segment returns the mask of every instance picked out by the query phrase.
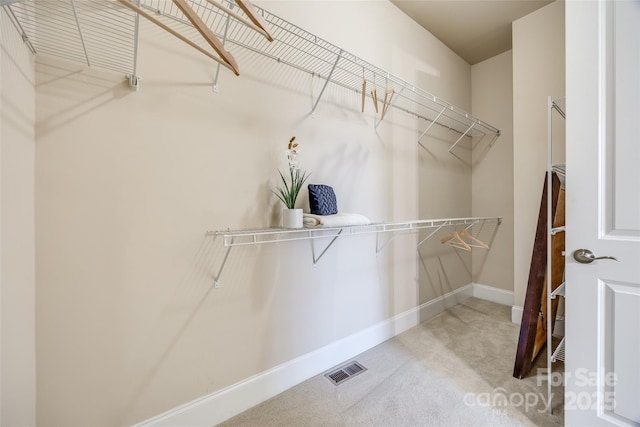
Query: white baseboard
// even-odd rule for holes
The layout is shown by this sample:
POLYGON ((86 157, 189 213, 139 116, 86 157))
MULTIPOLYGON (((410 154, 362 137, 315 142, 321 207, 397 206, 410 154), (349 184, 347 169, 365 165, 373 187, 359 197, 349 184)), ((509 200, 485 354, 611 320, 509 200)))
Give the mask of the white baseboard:
POLYGON ((228 387, 175 408, 164 413, 134 425, 133 427, 182 427, 209 426, 218 424, 304 381, 354 357, 363 352, 427 320, 472 296, 506 305, 513 304, 513 293, 479 284, 470 284, 428 302, 312 352, 301 356, 246 379, 228 387))
POLYGON ((481 284, 473 283, 472 286, 473 291, 472 296, 477 298, 486 300, 494 302, 503 305, 513 306, 514 296, 513 291, 509 291, 485 285, 481 284))
POLYGON ((523 307, 514 305, 513 307, 512 305, 512 315, 511 313, 512 323, 514 323, 520 325, 522 320, 523 311, 523 307))

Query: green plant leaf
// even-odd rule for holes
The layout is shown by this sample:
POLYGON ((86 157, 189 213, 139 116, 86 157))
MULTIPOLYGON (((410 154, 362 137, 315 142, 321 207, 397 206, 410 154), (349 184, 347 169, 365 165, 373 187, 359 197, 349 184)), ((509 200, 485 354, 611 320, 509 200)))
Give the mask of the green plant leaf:
POLYGON ((307 173, 298 169, 290 168, 289 172, 290 184, 284 176, 281 171, 278 171, 282 181, 282 185, 277 190, 273 190, 274 194, 284 203, 287 208, 294 209, 298 195, 304 183, 308 178, 310 174, 307 173))

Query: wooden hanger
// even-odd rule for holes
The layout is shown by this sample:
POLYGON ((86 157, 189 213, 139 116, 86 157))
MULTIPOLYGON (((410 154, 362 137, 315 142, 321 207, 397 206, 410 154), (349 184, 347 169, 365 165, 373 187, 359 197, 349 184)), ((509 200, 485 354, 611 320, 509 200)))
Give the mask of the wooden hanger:
POLYGON ((366 78, 365 80, 363 76, 362 93, 362 112, 364 112, 365 105, 366 89, 366 78))
POLYGON ((231 53, 225 50, 222 43, 202 20, 198 14, 189 6, 186 0, 173 0, 173 2, 178 7, 205 39, 210 46, 219 54, 221 58, 233 68, 235 74, 239 76, 239 68, 237 63, 231 53))
MULTIPOLYGON (((221 4, 214 0, 205 0, 210 4, 226 13, 245 25, 262 34, 267 40, 271 42, 274 40, 272 36, 267 29, 265 23, 264 26, 259 26, 241 16, 241 15, 234 12, 229 8, 221 4)), ((261 19, 259 15, 255 13, 255 19, 257 20, 261 19)), ((243 9, 247 15, 251 20, 251 17, 247 11, 243 9)), ((253 11, 253 7, 247 8, 247 10, 253 11)))
POLYGON ((460 237, 459 233, 454 231, 452 234, 447 237, 441 239, 441 243, 450 246, 458 248, 469 251, 471 251, 471 247, 460 237))
MULTIPOLYGON (((231 70, 234 74, 239 75, 237 64, 229 52, 224 51, 231 59, 236 68, 227 61, 227 60, 219 58, 201 47, 189 39, 157 19, 142 9, 127 0, 116 0, 121 4, 137 13, 174 36, 220 64, 231 70)), ((215 35, 211 35, 215 38, 215 35)))
POLYGON ((377 90, 374 85, 374 89, 371 92, 371 94, 375 109, 376 113, 378 113, 378 105, 377 90))
POLYGON ((273 39, 268 30, 266 22, 263 19, 255 10, 253 4, 248 0, 235 0, 238 5, 255 25, 263 30, 266 34, 267 39, 271 42, 273 39))
POLYGON ((381 120, 383 119, 394 95, 396 90, 392 89, 387 89, 385 92, 385 96, 384 98, 382 112, 381 116, 381 120))
POLYGON ((467 242, 468 246, 473 247, 478 247, 486 249, 489 249, 489 246, 484 242, 474 237, 465 229, 466 230, 463 230, 459 233, 460 237, 464 239, 465 238, 472 242, 471 243, 467 242))
POLYGON ((117 0, 119 3, 132 10, 179 39, 215 61, 226 67, 237 75, 240 75, 232 66, 225 61, 209 52, 198 45, 189 39, 155 18, 142 9, 126 0, 117 0))

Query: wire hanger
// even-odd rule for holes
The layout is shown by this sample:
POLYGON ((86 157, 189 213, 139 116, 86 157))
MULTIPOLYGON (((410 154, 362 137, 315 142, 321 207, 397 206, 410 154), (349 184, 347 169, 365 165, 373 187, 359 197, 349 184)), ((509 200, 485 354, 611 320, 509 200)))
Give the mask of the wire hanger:
POLYGON ((471 247, 463 240, 458 232, 454 231, 451 235, 441 239, 441 243, 450 246, 468 251, 471 251, 471 247))

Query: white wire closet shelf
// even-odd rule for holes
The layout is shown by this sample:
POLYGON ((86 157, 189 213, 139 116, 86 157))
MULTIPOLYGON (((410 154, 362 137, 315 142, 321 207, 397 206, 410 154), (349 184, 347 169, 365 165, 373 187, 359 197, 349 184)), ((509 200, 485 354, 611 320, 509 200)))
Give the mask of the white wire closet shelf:
POLYGON ((0 0, 2 5, 27 46, 33 54, 44 54, 95 67, 133 75, 136 71, 138 16, 113 1, 100 0, 0 0))
MULTIPOLYGON (((420 139, 436 124, 459 134, 456 144, 464 137, 484 137, 491 134, 495 140, 500 134, 500 130, 440 98, 375 66, 348 52, 259 7, 254 7, 267 24, 274 39, 271 43, 262 35, 235 17, 212 5, 209 0, 188 0, 191 6, 231 53, 238 49, 254 52, 322 79, 324 85, 311 107, 314 112, 329 82, 362 94, 363 78, 367 80, 366 97, 372 100, 371 91, 375 88, 378 95, 379 109, 383 107, 384 94, 389 91, 388 107, 410 114, 426 122, 420 139)), ((136 75, 139 16, 114 0, 0 0, 27 44, 34 53, 43 53, 131 75, 136 75)), ((160 19, 193 31, 192 25, 171 0, 140 0, 140 7, 151 12, 160 19)), ((239 10, 234 2, 229 0, 211 0, 235 11, 239 10)), ((377 119, 376 126, 383 120, 377 119)))
POLYGON ((392 237, 382 244, 376 243, 376 254, 383 250, 395 237, 425 229, 436 228, 417 244, 418 248, 443 228, 451 226, 463 228, 467 230, 474 226, 482 227, 487 223, 495 223, 497 227, 502 221, 502 217, 479 217, 434 219, 378 223, 363 225, 354 225, 338 227, 308 227, 297 229, 289 229, 275 228, 240 230, 221 230, 209 231, 205 234, 212 237, 221 236, 223 243, 227 250, 219 270, 214 279, 214 284, 217 289, 220 285, 220 277, 225 265, 232 247, 305 240, 329 239, 329 242, 319 254, 313 253, 313 263, 316 264, 340 236, 371 234, 395 233, 392 237))
POLYGON ((501 223, 503 217, 471 217, 465 218, 432 219, 382 223, 375 223, 364 225, 356 225, 336 227, 306 227, 298 229, 290 229, 274 228, 247 230, 224 230, 208 231, 207 236, 222 236, 224 247, 253 245, 288 241, 316 239, 330 237, 326 232, 339 232, 343 235, 354 235, 391 232, 409 232, 429 228, 441 228, 447 226, 471 226, 488 222, 501 223))
POLYGON ((566 283, 564 280, 550 295, 551 299, 554 299, 559 296, 565 296, 565 287, 566 283))
POLYGON ((560 361, 564 362, 565 360, 565 337, 563 337, 560 343, 556 348, 553 353, 550 359, 552 363, 553 362, 560 361))

